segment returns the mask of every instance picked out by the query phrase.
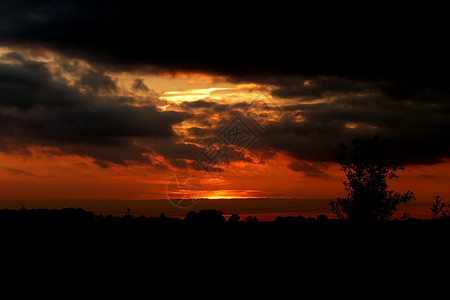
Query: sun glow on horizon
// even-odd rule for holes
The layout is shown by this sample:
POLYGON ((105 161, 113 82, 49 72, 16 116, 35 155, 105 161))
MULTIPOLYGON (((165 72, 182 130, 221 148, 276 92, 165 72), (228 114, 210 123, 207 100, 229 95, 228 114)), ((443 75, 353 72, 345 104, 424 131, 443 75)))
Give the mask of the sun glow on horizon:
POLYGON ((252 195, 252 194, 259 193, 262 191, 256 190, 215 190, 211 191, 204 191, 203 190, 201 199, 207 199, 211 200, 216 199, 245 199, 256 198, 260 198, 260 197, 252 195))

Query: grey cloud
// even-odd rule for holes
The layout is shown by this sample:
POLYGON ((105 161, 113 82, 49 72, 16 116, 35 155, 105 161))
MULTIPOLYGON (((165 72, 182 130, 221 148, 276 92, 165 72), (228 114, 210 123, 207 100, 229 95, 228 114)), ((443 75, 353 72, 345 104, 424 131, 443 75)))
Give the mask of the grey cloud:
POLYGON ((380 93, 361 96, 347 95, 335 100, 326 103, 306 104, 302 103, 284 107, 285 115, 281 122, 269 126, 268 143, 270 147, 288 152, 291 156, 303 159, 318 161, 334 161, 340 143, 347 142, 354 137, 366 137, 378 134, 391 140, 396 154, 408 163, 435 163, 441 161, 441 157, 450 157, 450 134, 448 130, 450 126, 450 103, 443 103, 439 105, 433 105, 427 102, 394 99, 380 93), (302 115, 302 121, 295 120, 296 115, 302 115))
POLYGON ((75 94, 67 87, 60 83, 52 81, 50 74, 43 64, 31 61, 23 61, 20 65, 0 64, 0 106, 7 107, 13 107, 24 110, 41 105, 56 107, 57 106, 62 106, 66 107, 75 105, 76 99, 75 94))
POLYGON ((82 87, 87 88, 95 93, 102 92, 106 92, 111 93, 117 91, 117 87, 115 82, 113 81, 111 77, 106 75, 102 72, 98 71, 89 70, 83 74, 81 74, 80 79, 78 84, 82 87))
POLYGON ((93 92, 81 93, 77 88, 68 86, 53 79, 44 63, 22 59, 19 64, 0 64, 0 135, 3 141, 2 151, 24 150, 30 145, 46 145, 58 147, 69 153, 90 156, 100 161, 110 161, 118 163, 123 163, 127 161, 149 161, 143 154, 149 150, 144 146, 135 145, 134 141, 141 138, 154 139, 170 139, 175 137, 172 125, 181 122, 190 116, 186 113, 169 111, 160 112, 153 105, 136 106, 128 105, 121 97, 107 96, 99 96, 93 91, 108 87, 112 89, 111 81, 99 73, 94 72, 90 74, 100 80, 89 81, 93 92))
POLYGON ((299 77, 293 76, 291 77, 279 78, 274 81, 269 81, 268 83, 274 84, 278 87, 272 92, 273 96, 284 98, 300 98, 305 100, 325 98, 333 96, 352 93, 360 93, 372 91, 373 87, 366 82, 344 77, 328 76, 299 77))

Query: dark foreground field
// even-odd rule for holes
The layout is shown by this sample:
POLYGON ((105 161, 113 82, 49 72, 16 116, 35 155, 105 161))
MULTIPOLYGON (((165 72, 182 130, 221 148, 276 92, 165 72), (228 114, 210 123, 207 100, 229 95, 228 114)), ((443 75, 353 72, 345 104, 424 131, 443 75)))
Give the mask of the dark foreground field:
POLYGON ((336 293, 335 288, 344 288, 346 294, 351 293, 356 285, 360 288, 366 287, 376 291, 381 289, 377 280, 385 282, 387 287, 401 280, 410 283, 425 274, 429 277, 439 274, 435 271, 446 268, 450 223, 425 220, 396 221, 376 224, 355 224, 323 218, 283 217, 270 222, 260 222, 250 219, 242 221, 225 220, 219 211, 209 210, 188 213, 184 219, 163 217, 99 216, 81 209, 68 208, 59 210, 30 209, 24 210, 0 210, 0 250, 2 261, 2 274, 11 281, 17 283, 32 282, 48 288, 45 293, 61 287, 73 291, 88 289, 97 292, 127 293, 130 281, 133 287, 145 292, 158 291, 170 295, 190 293, 197 295, 211 290, 222 293, 232 291, 263 295, 269 291, 280 297, 306 290, 336 293), (335 287, 321 285, 335 282, 335 287))
POLYGON ((15 238, 25 241, 29 239, 50 239, 46 242, 73 242, 99 244, 114 244, 118 247, 132 247, 141 243, 163 248, 168 245, 183 249, 194 248, 198 245, 219 245, 225 248, 240 248, 244 246, 263 245, 267 248, 279 245, 302 245, 302 246, 326 244, 333 245, 357 245, 370 244, 374 246, 389 243, 393 245, 423 243, 434 245, 447 240, 449 236, 450 222, 446 220, 428 220, 410 219, 401 221, 397 220, 377 223, 351 223, 343 220, 329 219, 324 215, 319 215, 315 218, 295 217, 278 217, 273 221, 260 221, 256 218, 247 217, 243 220, 234 215, 226 219, 220 211, 212 209, 188 212, 184 218, 170 218, 162 214, 158 217, 135 217, 125 211, 122 217, 96 215, 82 209, 66 208, 64 209, 42 209, 0 210, 0 228, 4 237, 15 238))

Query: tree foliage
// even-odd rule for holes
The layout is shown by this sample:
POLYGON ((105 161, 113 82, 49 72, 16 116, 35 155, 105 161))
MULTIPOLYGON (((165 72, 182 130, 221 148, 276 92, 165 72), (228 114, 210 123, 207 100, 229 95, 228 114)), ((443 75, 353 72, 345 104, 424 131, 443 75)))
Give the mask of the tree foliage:
POLYGON ((449 205, 444 202, 443 201, 443 197, 442 197, 438 195, 435 198, 435 202, 430 209, 432 213, 434 221, 439 219, 444 220, 449 218, 449 205))
POLYGON ((343 183, 347 192, 347 197, 330 201, 331 211, 340 218, 345 218, 354 221, 380 221, 391 219, 394 212, 399 204, 407 202, 415 198, 414 193, 410 191, 403 194, 390 190, 387 181, 398 178, 397 171, 405 171, 401 162, 390 157, 390 145, 388 141, 377 136, 374 137, 366 140, 359 139, 359 138, 352 140, 351 149, 342 144, 337 160, 341 167, 341 170, 345 173, 346 179, 343 183))

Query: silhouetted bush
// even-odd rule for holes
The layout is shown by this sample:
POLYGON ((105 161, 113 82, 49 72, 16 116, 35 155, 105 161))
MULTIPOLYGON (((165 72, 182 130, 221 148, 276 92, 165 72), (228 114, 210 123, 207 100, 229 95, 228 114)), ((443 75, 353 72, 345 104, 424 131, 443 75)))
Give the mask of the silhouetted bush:
POLYGON ((259 221, 257 217, 255 216, 248 216, 245 218, 245 222, 248 223, 255 224, 253 223, 258 223, 259 221))
POLYGON ((184 219, 185 221, 185 222, 189 223, 193 223, 198 221, 198 213, 195 211, 189 211, 186 215, 184 219))
POLYGON ((185 218, 185 222, 193 224, 221 224, 225 223, 225 217, 223 216, 223 212, 219 211, 215 209, 203 209, 205 210, 200 210, 198 213, 194 211, 191 211, 186 214, 185 218))
POLYGON ((435 202, 430 209, 434 220, 445 220, 449 218, 449 205, 444 202, 443 203, 443 198, 441 196, 437 195, 435 198, 435 202))
POLYGON ((233 214, 228 218, 228 222, 231 223, 235 223, 239 222, 240 218, 241 217, 237 214, 233 214))
POLYGON ((277 216, 274 221, 275 223, 280 224, 295 224, 303 222, 304 217, 303 219, 299 219, 298 217, 290 216, 277 216))
POLYGON ((133 217, 132 212, 131 214, 131 210, 132 209, 128 208, 122 213, 124 213, 123 218, 123 219, 128 220, 132 219, 133 217))
POLYGON ((316 218, 317 222, 324 223, 328 221, 328 217, 327 216, 323 214, 319 214, 316 218))
POLYGON ((368 140, 356 139, 352 140, 352 146, 350 150, 346 145, 341 145, 341 149, 337 161, 340 165, 342 170, 345 174, 347 179, 344 183, 345 189, 348 193, 347 197, 330 201, 331 211, 340 218, 346 218, 352 221, 363 222, 378 221, 382 221, 391 219, 394 212, 399 204, 406 203, 415 198, 414 193, 410 191, 404 194, 388 190, 387 180, 398 178, 397 171, 404 171, 402 163, 398 160, 390 158, 389 150, 390 146, 388 141, 377 136, 368 140))

